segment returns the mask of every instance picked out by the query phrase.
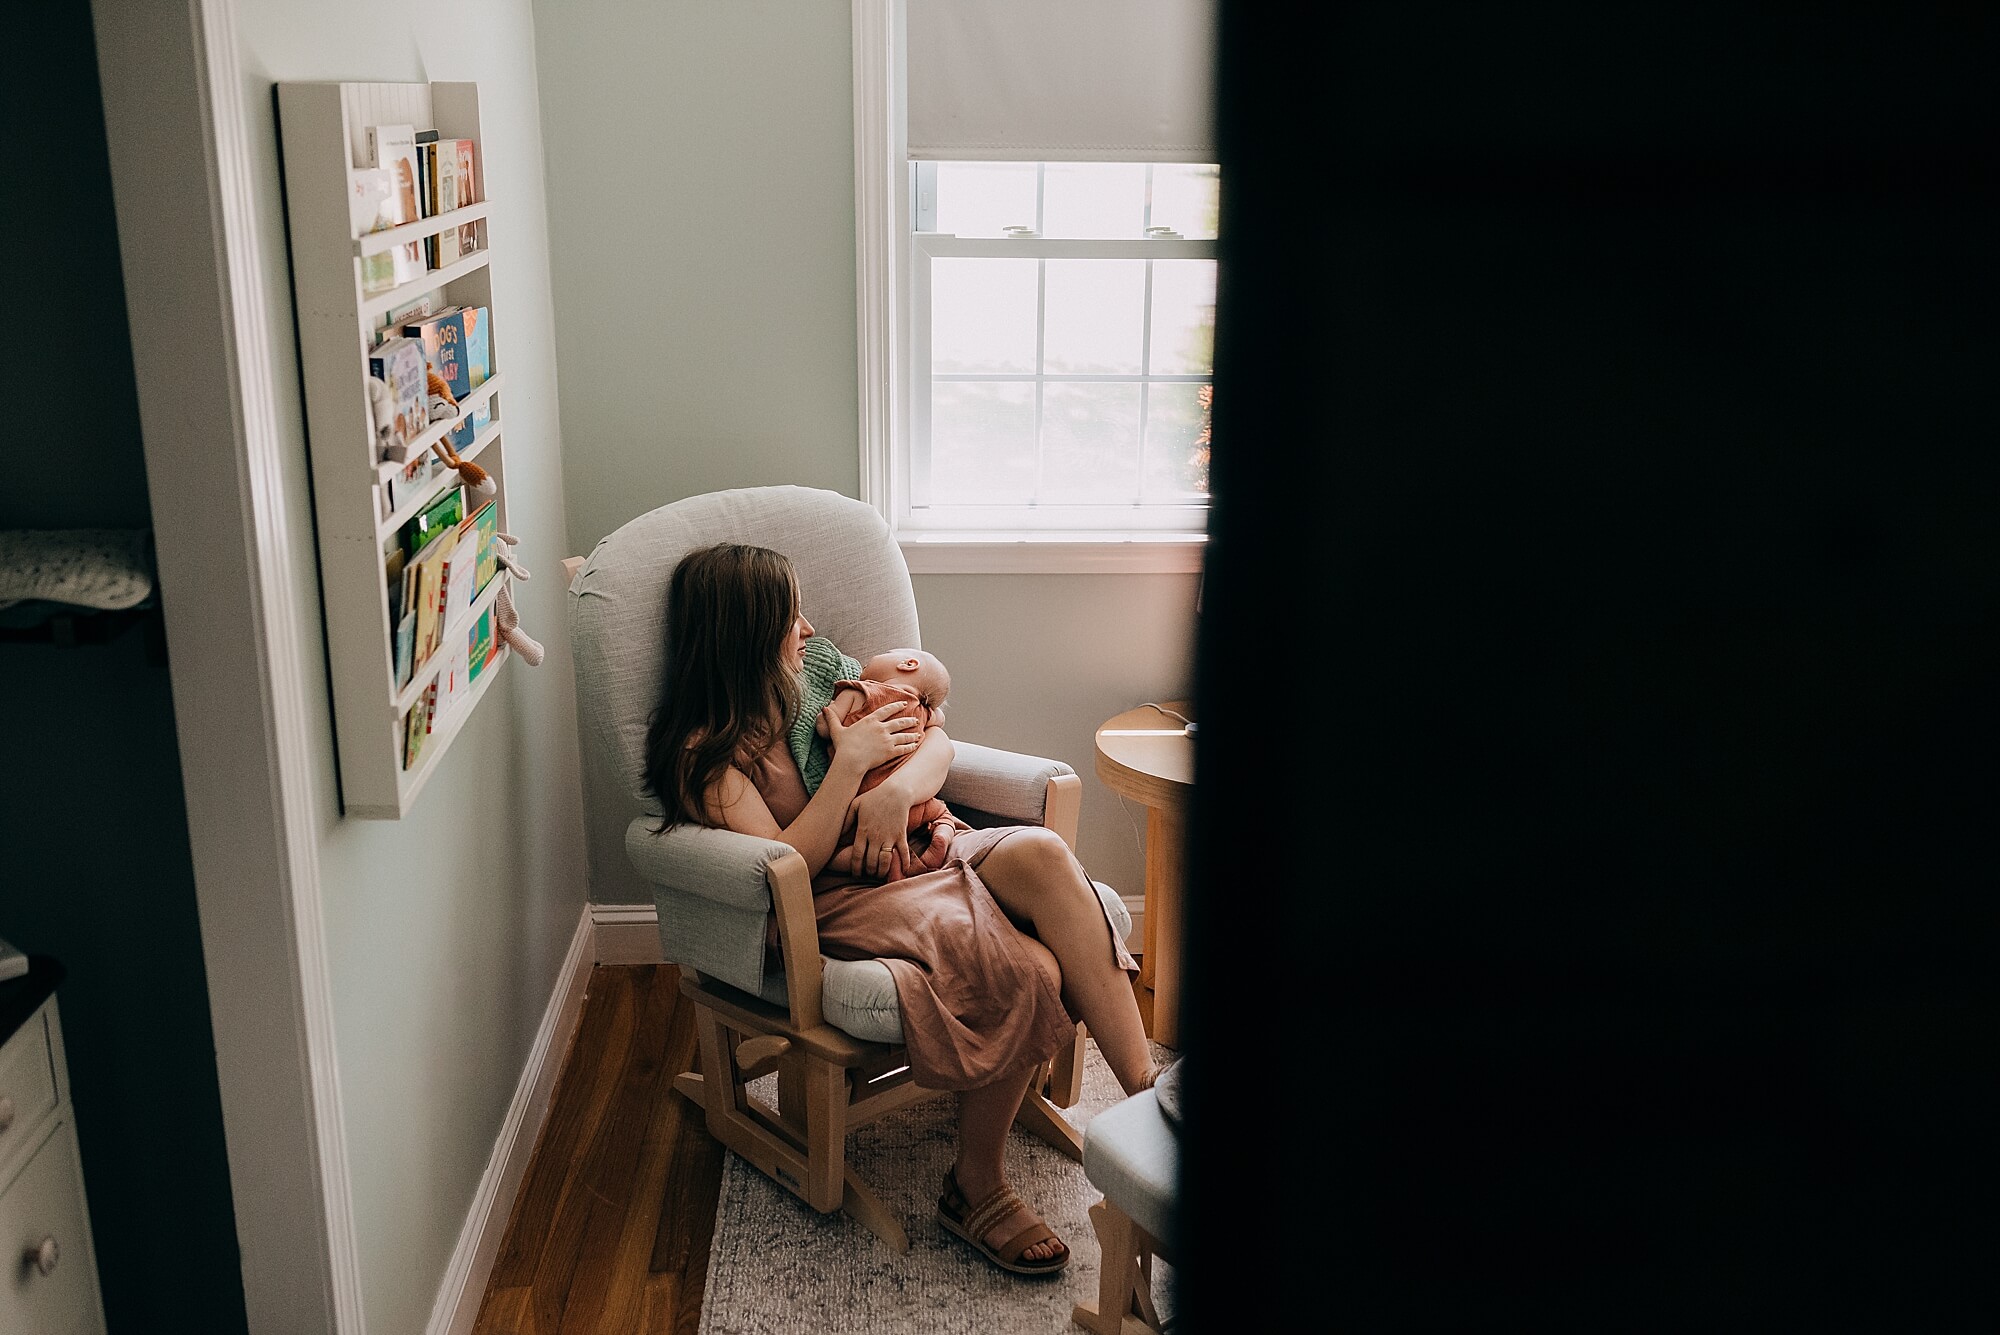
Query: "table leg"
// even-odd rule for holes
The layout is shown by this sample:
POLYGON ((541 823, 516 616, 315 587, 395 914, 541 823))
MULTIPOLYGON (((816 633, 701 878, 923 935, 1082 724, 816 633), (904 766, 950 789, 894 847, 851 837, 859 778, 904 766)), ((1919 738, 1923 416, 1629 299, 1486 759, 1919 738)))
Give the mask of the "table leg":
POLYGON ((1164 1046, 1178 1047, 1178 994, 1181 921, 1180 885, 1183 856, 1184 820, 1180 812, 1149 807, 1147 829, 1145 915, 1140 982, 1153 993, 1151 1037, 1164 1046))

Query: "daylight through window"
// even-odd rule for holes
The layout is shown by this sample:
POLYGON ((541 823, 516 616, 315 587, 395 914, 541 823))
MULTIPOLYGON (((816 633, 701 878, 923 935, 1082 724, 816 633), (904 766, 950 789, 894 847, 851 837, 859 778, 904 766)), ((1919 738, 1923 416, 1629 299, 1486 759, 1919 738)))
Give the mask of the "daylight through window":
POLYGON ((910 336, 906 345, 911 415, 906 463, 911 519, 922 528, 1127 529, 1200 531, 1205 523, 1216 280, 1218 172, 1214 164, 918 161, 910 163, 910 336))

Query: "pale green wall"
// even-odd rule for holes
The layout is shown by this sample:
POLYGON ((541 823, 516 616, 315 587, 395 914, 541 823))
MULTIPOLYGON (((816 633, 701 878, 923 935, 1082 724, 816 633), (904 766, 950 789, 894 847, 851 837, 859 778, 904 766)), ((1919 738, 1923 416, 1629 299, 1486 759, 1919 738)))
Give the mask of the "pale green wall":
MULTIPOLYGON (((851 16, 847 0, 680 1, 638 7, 605 0, 572 0, 536 7, 569 504, 577 555, 634 515, 685 496, 727 487, 790 482, 859 494, 851 16)), ((1195 576, 935 576, 915 580, 926 644, 953 667, 953 732, 973 740, 1064 758, 1086 777, 1080 853, 1094 874, 1131 895, 1141 891, 1143 810, 1124 806, 1095 780, 1091 733, 1104 718, 1139 701, 1189 693, 1195 576)), ((622 834, 630 806, 591 757, 586 762, 593 900, 627 902, 651 898, 624 860, 622 834)))
MULTIPOLYGON (((509 520, 532 578, 519 592, 524 627, 550 650, 539 669, 511 662, 404 821, 341 820, 335 801, 332 732, 322 690, 312 723, 321 743, 319 863, 352 1196, 369 1330, 422 1331, 552 990, 585 897, 573 682, 561 624, 560 558, 567 550, 533 31, 527 3, 416 3, 370 0, 302 7, 284 0, 237 0, 244 100, 250 116, 269 328, 293 331, 272 84, 274 80, 478 81, 486 142, 481 145, 494 211, 494 317, 507 369, 509 520)), ((288 485, 301 512, 310 503, 295 348, 289 337, 271 351, 281 427, 290 443, 288 485)), ((296 559, 311 644, 322 639, 309 526, 302 526, 296 559)))

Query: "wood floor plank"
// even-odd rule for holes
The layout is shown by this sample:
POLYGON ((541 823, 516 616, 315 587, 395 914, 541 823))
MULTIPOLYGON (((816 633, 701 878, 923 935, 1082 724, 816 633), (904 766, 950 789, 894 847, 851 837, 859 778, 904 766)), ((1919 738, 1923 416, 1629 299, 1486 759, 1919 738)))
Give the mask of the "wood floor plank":
POLYGON ((647 1312, 648 1300, 646 1264, 657 1228, 657 1203, 669 1165, 665 1159, 672 1142, 648 1129, 647 1146, 635 1176, 639 1189, 628 1207, 609 1267, 608 1282, 592 1323, 584 1328, 592 1335, 650 1335, 659 1328, 647 1312))
MULTIPOLYGON (((668 1114, 667 1133, 671 1138, 670 1170, 663 1185, 652 1252, 648 1262, 649 1284, 661 1276, 674 1276, 681 1291, 692 1294, 697 1310, 703 1290, 726 1150, 706 1129, 704 1109, 677 1093, 669 1093, 663 1105, 668 1114)), ((696 1067, 698 1046, 692 1005, 682 997, 670 1026, 667 1056, 668 1078, 696 1067)))
POLYGON ((528 1321, 530 1289, 524 1285, 497 1289, 489 1287, 483 1297, 472 1335, 535 1335, 528 1321))
MULTIPOLYGON (((594 1322, 586 1328, 596 1335, 636 1335, 654 1329, 646 1323, 648 1265, 659 1226, 661 1200, 671 1168, 680 1097, 672 1090, 672 1078, 682 1069, 674 1059, 672 1038, 674 1013, 683 1008, 675 980, 669 979, 661 1043, 647 1055, 652 1079, 644 1084, 646 1120, 637 1162, 631 1173, 632 1191, 609 1265, 605 1292, 594 1322)), ((642 1083, 634 1078, 635 1093, 642 1083)))
POLYGON ((558 1083, 558 1093, 502 1244, 501 1256, 509 1268, 503 1273, 497 1265, 488 1290, 518 1287, 526 1293, 504 1335, 555 1335, 562 1318, 571 1271, 587 1224, 591 1195, 582 1177, 590 1149, 619 1086, 625 1056, 637 1026, 637 1005, 630 973, 599 967, 592 972, 577 1041, 558 1083))
MULTIPOLYGON (((559 1322, 553 1327, 559 1335, 594 1335, 600 1315, 618 1292, 618 1244, 634 1206, 647 1129, 652 1123, 656 1101, 662 1092, 663 1050, 677 988, 659 986, 659 970, 646 969, 631 976, 637 1020, 622 1061, 618 1088, 585 1155, 581 1200, 587 1204, 587 1215, 574 1235, 575 1254, 552 1253, 548 1258, 550 1296, 545 1296, 543 1275, 536 1277, 538 1316, 547 1313, 557 1277, 567 1270, 559 1322)), ((649 1214, 654 1207, 649 1199, 644 1208, 649 1214)))
POLYGON ((688 1290, 682 1276, 670 1273, 648 1274, 645 1287, 646 1299, 641 1329, 647 1335, 696 1335, 699 1327, 702 1294, 700 1286, 688 1290))
POLYGON ((581 1161, 580 1146, 594 1130, 617 1087, 621 1053, 633 1022, 632 978, 600 967, 591 973, 577 1034, 558 1076, 549 1111, 507 1225, 488 1285, 489 1289, 531 1287, 553 1224, 573 1186, 573 1175, 581 1161))

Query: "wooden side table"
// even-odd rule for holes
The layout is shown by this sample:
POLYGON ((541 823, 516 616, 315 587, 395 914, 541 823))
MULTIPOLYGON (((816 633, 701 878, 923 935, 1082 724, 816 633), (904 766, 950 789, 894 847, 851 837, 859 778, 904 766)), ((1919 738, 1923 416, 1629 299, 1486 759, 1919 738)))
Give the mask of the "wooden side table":
POLYGON ((1139 982, 1152 996, 1151 1038, 1168 1047, 1178 1046, 1178 983, 1181 924, 1181 885, 1186 807, 1193 781, 1194 743, 1175 714, 1192 718, 1188 701, 1167 701, 1161 709, 1145 704, 1108 719, 1095 733, 1097 775, 1115 793, 1141 802, 1148 808, 1143 937, 1139 982))

